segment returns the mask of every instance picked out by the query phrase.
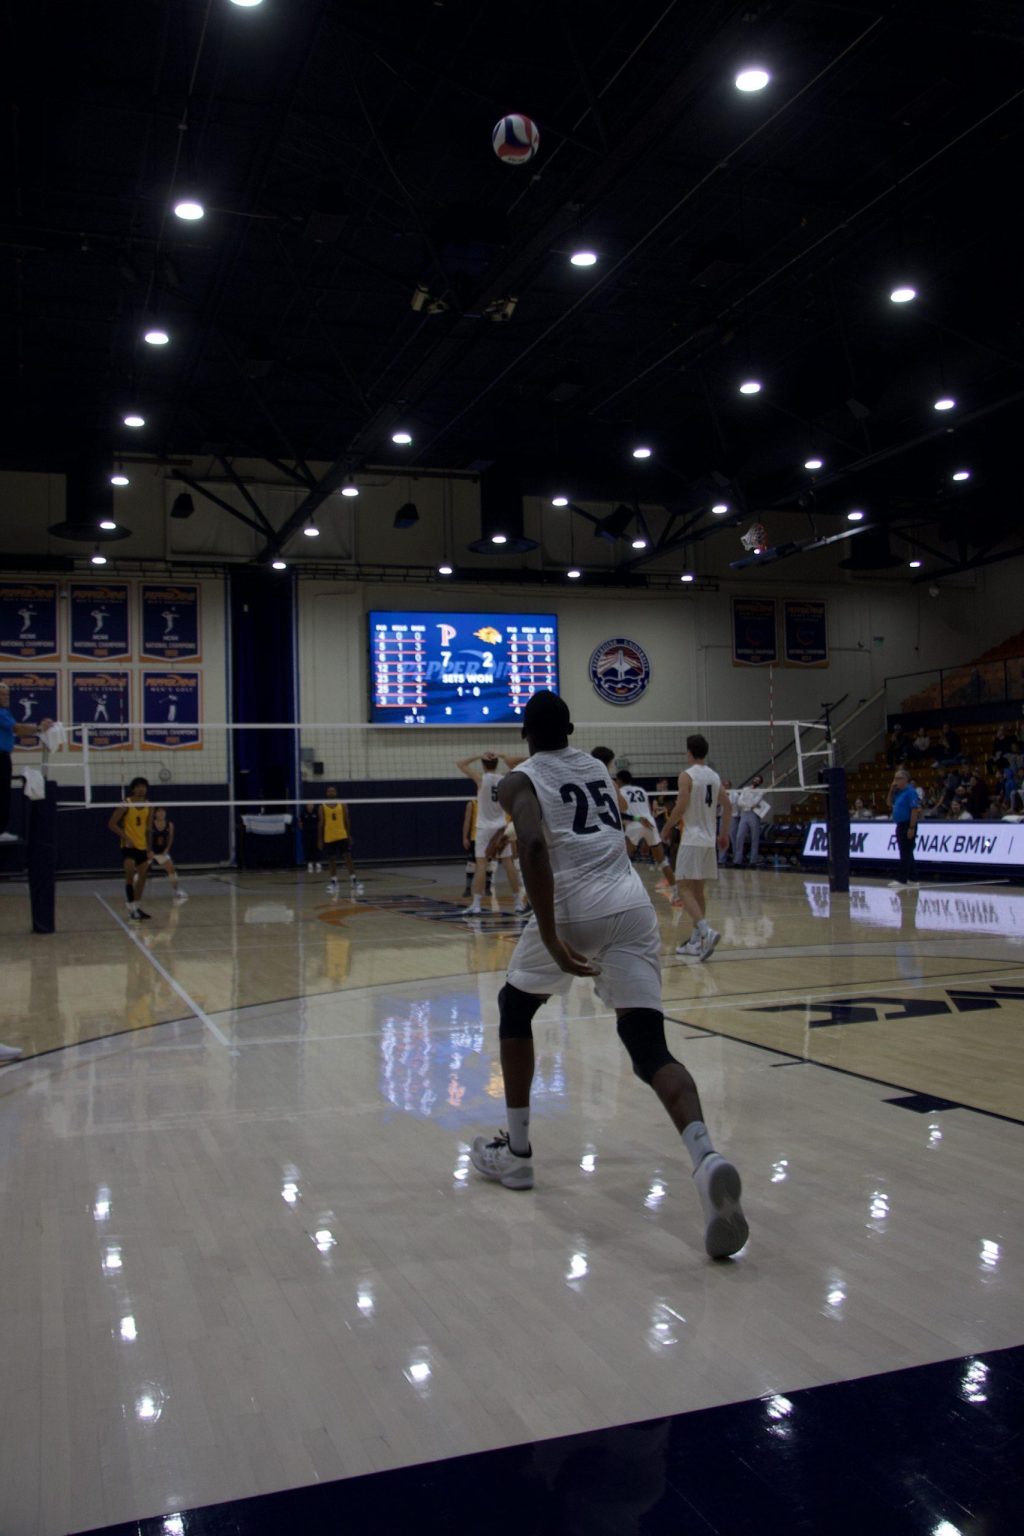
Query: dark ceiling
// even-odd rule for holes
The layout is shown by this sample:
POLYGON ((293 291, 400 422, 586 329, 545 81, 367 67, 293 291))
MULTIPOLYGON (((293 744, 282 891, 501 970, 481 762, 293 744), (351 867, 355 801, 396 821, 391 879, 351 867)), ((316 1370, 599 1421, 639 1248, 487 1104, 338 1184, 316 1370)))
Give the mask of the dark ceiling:
POLYGON ((1022 371, 1019 218, 1024 10, 1018 3, 697 3, 693 0, 521 0, 513 7, 462 0, 270 0, 249 9, 221 0, 107 0, 97 3, 15 5, 7 57, 17 59, 7 140, 13 182, 0 221, 2 363, 8 401, 0 428, 0 459, 7 467, 62 469, 81 453, 220 454, 337 465, 332 482, 366 464, 407 463, 461 471, 496 463, 534 493, 662 502, 701 533, 717 526, 705 509, 713 498, 750 510, 804 504, 829 517, 863 504, 873 517, 945 538, 947 562, 982 558, 1014 530, 1022 371), (501 165, 490 148, 491 125, 506 111, 528 112, 540 126, 540 152, 527 167, 501 165), (186 225, 169 213, 173 195, 194 190, 207 202, 206 219, 186 225), (766 91, 743 96, 732 77, 752 59, 773 72, 766 91), (140 341, 147 321, 163 324, 172 342, 158 351, 140 341), (896 307, 887 294, 903 278, 918 287, 917 301, 896 307), (575 269, 567 256, 580 243, 600 254, 596 267, 575 269), (827 461, 816 481, 800 467, 813 448, 827 461), (137 435, 118 425, 132 406, 148 418, 137 435), (745 399, 737 385, 750 374, 764 381, 762 394, 745 399), (642 438, 655 452, 638 466, 628 450, 642 438), (399 451, 389 438, 407 425, 415 444, 399 451), (942 417, 932 403, 945 390, 958 404, 942 417), (949 478, 961 462, 973 468, 966 486, 949 478))

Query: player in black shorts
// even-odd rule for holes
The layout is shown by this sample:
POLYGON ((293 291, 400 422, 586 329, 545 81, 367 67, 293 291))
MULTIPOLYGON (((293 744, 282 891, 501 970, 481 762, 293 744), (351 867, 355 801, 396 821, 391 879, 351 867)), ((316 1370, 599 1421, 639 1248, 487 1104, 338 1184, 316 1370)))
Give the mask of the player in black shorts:
POLYGON ((189 898, 180 885, 176 868, 170 856, 170 851, 174 841, 175 831, 174 823, 168 819, 166 808, 153 809, 149 831, 149 851, 152 864, 164 869, 171 883, 174 903, 181 904, 189 898))

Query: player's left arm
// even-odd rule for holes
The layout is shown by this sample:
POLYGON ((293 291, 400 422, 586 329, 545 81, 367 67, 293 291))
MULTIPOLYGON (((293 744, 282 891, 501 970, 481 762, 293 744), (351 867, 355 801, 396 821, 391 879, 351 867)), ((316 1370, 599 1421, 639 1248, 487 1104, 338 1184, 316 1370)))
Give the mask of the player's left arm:
POLYGON ((470 765, 480 760, 477 757, 463 760, 457 760, 455 765, 457 769, 468 777, 472 779, 479 789, 481 782, 481 773, 470 765))
POLYGON ((506 754, 501 754, 501 758, 506 764, 509 771, 513 771, 527 759, 526 755, 513 756, 506 754))
POLYGON ((681 825, 689 804, 692 787, 692 781, 685 770, 679 774, 677 799, 662 830, 664 835, 669 832, 677 825, 681 825))
POLYGON ((512 818, 519 847, 520 863, 525 887, 543 943, 560 968, 570 975, 599 975, 599 968, 576 951, 559 936, 555 919, 553 874, 544 833, 539 803, 530 780, 524 775, 512 772, 498 785, 499 801, 512 818))

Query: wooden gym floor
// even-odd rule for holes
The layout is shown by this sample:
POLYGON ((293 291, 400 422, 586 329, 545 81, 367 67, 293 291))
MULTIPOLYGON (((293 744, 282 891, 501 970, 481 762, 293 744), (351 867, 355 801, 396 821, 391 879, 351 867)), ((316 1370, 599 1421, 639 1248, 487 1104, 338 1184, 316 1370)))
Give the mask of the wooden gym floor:
POLYGON ((152 922, 128 929, 117 880, 62 882, 55 936, 28 936, 25 891, 0 886, 0 1040, 24 1047, 25 1060, 0 1072, 2 1368, 0 1474, 4 1536, 46 1536, 252 1494, 812 1386, 1022 1342, 1019 1212, 1024 1186, 1024 890, 956 885, 900 893, 868 880, 840 899, 819 879, 794 873, 724 871, 709 914, 724 939, 707 966, 675 961, 680 919, 660 898, 670 1044, 698 1077, 712 1134, 743 1170, 752 1241, 733 1265, 708 1264, 685 1157, 652 1096, 632 1077, 609 1018, 584 980, 539 1016, 534 1131, 537 1189, 523 1196, 478 1181, 467 1163, 471 1137, 503 1122, 494 1001, 518 927, 507 914, 460 918, 461 867, 366 870, 363 896, 330 900, 322 878, 290 873, 196 875, 180 909, 156 879, 146 894, 152 922))

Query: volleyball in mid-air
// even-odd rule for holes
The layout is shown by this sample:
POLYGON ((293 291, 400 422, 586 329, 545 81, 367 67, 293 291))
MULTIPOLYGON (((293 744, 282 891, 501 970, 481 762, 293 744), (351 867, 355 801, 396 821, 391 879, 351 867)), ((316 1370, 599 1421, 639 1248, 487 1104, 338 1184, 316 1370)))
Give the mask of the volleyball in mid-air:
POLYGON ((533 157, 539 146, 539 132, 535 123, 525 115, 512 113, 503 117, 495 124, 492 134, 492 144, 495 154, 506 164, 524 164, 533 157))

